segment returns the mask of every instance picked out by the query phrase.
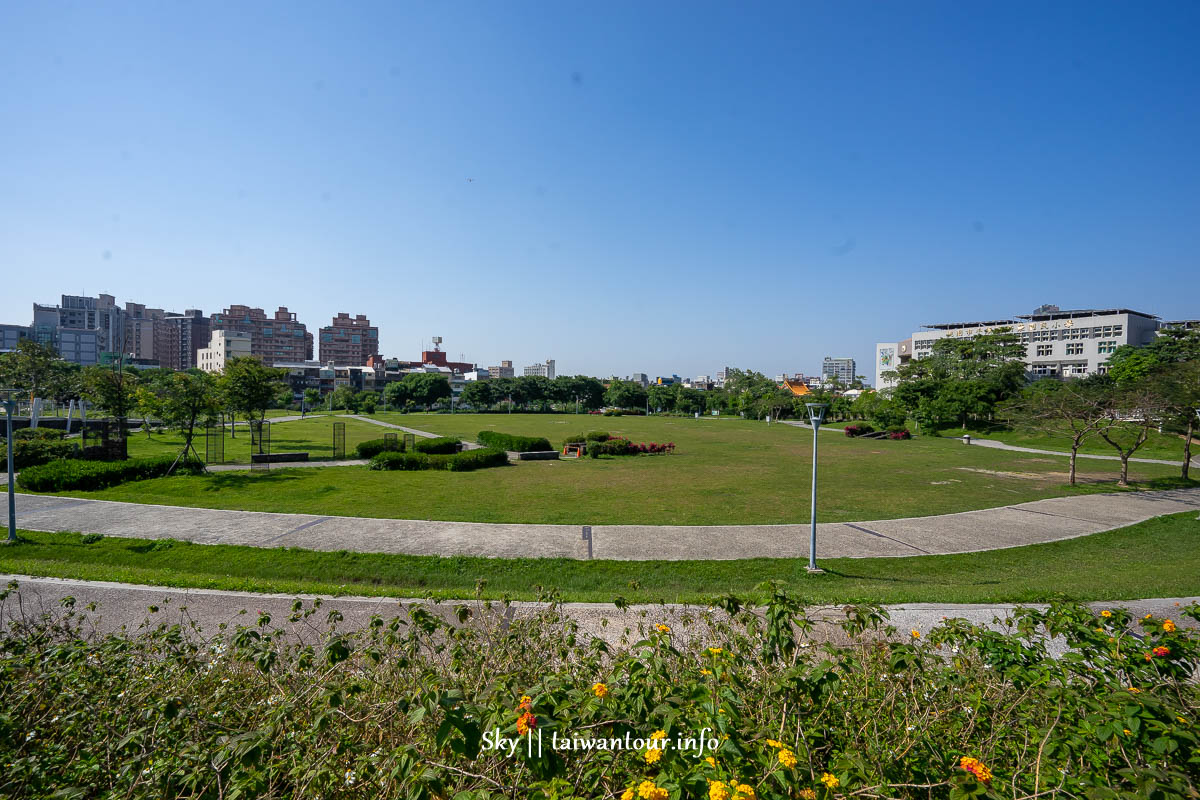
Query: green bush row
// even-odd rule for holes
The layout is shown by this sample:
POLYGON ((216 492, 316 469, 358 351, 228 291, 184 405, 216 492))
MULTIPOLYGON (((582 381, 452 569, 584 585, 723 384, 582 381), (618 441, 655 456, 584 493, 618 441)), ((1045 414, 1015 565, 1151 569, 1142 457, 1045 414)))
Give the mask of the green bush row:
POLYGON ((65 431, 49 428, 24 428, 13 431, 13 437, 14 441, 25 440, 59 440, 63 439, 65 435, 65 431))
POLYGON ((492 431, 481 431, 478 435, 477 440, 480 444, 508 451, 525 452, 554 450, 547 437, 535 437, 519 436, 492 431))
POLYGON ((571 435, 565 438, 562 445, 575 444, 593 442, 604 442, 611 438, 609 433, 602 431, 590 431, 590 432, 571 435))
POLYGON ((358 458, 363 459, 369 459, 382 452, 388 451, 399 452, 403 451, 403 442, 398 438, 395 440, 387 440, 381 438, 360 442, 355 449, 358 458))
MULTIPOLYGON (((75 458, 79 456, 78 441, 66 441, 59 437, 21 437, 19 432, 14 432, 13 447, 14 469, 19 470, 47 463, 58 459, 75 458)), ((0 470, 5 467, 7 455, 7 441, 0 437, 0 470)))
POLYGON ((627 455, 634 455, 639 452, 636 446, 629 440, 619 437, 615 437, 604 441, 588 442, 587 447, 587 456, 591 458, 597 458, 602 455, 612 455, 616 456, 627 455))
POLYGON ((450 437, 437 437, 429 439, 418 439, 415 443, 415 450, 420 453, 431 454, 454 454, 459 452, 461 445, 458 439, 450 437))
MULTIPOLYGON (((59 460, 21 470, 16 483, 20 488, 40 492, 67 491, 89 491, 111 487, 125 482, 165 476, 175 461, 174 455, 110 462, 74 460, 59 460)), ((176 467, 176 473, 195 474, 203 471, 203 464, 193 461, 181 461, 176 467)))
POLYGON ((1199 606, 1179 608, 1173 620, 1063 604, 999 612, 1005 625, 990 626, 952 617, 920 635, 890 628, 886 609, 848 605, 839 614, 805 609, 779 590, 765 609, 746 608, 733 596, 720 598, 720 610, 645 608, 641 616, 629 612, 629 644, 606 646, 551 603, 520 610, 458 605, 459 618, 426 602, 405 602, 355 629, 341 619, 339 600, 296 601, 288 614, 250 613, 217 631, 191 625, 181 637, 179 610, 150 608, 155 620, 138 632, 98 633, 111 610, 51 607, 20 620, 15 589, 0 590, 0 606, 18 620, 0 641, 0 745, 4 758, 0 787, 13 798, 83 797, 478 798, 620 797, 784 800, 888 797, 900 800, 1028 798, 1191 798, 1200 782, 1197 667, 1200 663, 1199 606), (661 729, 668 746, 620 751, 552 749, 550 733, 619 742, 646 741, 661 729), (518 739, 518 719, 537 738, 545 731, 543 752, 518 739), (488 745, 488 731, 519 741, 515 753, 488 745), (701 758, 697 738, 712 738, 701 758), (297 643, 302 628, 314 634, 297 643))
POLYGON ((412 471, 434 469, 461 472, 508 464, 507 452, 495 447, 449 454, 430 454, 418 452, 413 453, 390 451, 385 451, 377 454, 370 461, 369 468, 373 470, 396 471, 412 471))

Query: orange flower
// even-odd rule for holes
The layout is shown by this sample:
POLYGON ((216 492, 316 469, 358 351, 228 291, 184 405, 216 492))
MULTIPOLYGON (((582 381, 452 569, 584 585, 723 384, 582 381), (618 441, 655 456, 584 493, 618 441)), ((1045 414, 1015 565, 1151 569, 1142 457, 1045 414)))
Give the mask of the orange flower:
POLYGON ((1169 648, 1162 646, 1157 646, 1152 651, 1154 656, 1159 657, 1164 657, 1170 654, 1169 648))
POLYGON ((608 687, 603 683, 598 682, 593 685, 592 690, 594 694, 597 698, 603 698, 607 696, 609 692, 608 687))
POLYGON ((669 626, 660 623, 655 626, 655 628, 658 632, 663 634, 670 633, 671 630, 669 626))
POLYGON ((1165 619, 1162 625, 1164 632, 1174 632, 1176 629, 1176 625, 1171 619, 1165 619))
POLYGON ((993 776, 992 772, 979 760, 965 755, 960 761, 960 768, 970 773, 979 781, 983 783, 990 783, 993 776))
POLYGON ((531 729, 536 727, 537 721, 535 715, 527 711, 518 718, 516 725, 518 734, 523 736, 527 734, 531 729))

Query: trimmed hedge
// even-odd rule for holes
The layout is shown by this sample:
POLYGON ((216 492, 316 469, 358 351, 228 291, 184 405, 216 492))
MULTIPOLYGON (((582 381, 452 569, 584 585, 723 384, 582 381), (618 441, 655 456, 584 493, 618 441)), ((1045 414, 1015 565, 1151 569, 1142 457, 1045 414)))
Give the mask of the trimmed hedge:
POLYGON ((636 446, 630 440, 620 437, 614 437, 605 441, 589 442, 586 449, 587 456, 591 458, 597 458, 602 455, 620 456, 625 455, 635 455, 639 452, 636 446))
POLYGON ((415 443, 414 449, 418 452, 428 454, 453 454, 458 453, 461 447, 459 439, 449 437, 437 437, 430 439, 418 439, 415 443))
POLYGON ((609 433, 602 431, 589 431, 591 432, 577 434, 569 436, 564 440, 563 445, 606 441, 611 438, 609 433))
MULTIPOLYGON (((25 440, 59 440, 63 439, 65 435, 65 431, 47 428, 24 428, 13 431, 13 437, 14 441, 25 440)), ((1 437, 0 441, 4 441, 1 437)))
POLYGON ((478 434, 477 441, 481 444, 507 451, 526 452, 555 450, 546 437, 535 437, 517 436, 491 431, 482 431, 478 434))
POLYGON ((459 472, 472 471, 478 469, 506 465, 508 461, 507 453, 502 449, 486 448, 487 449, 465 451, 460 453, 446 454, 409 453, 390 451, 381 452, 372 458, 368 468, 374 470, 394 471, 443 470, 459 472))
MULTIPOLYGON (((48 463, 60 459, 76 458, 80 456, 78 441, 66 441, 62 439, 61 434, 57 437, 50 436, 26 437, 19 436, 19 432, 14 432, 13 445, 14 468, 19 470, 48 463)), ((3 469, 6 462, 7 441, 0 437, 0 469, 3 469)))
MULTIPOLYGON (((45 492, 78 490, 89 491, 111 487, 125 482, 165 476, 175 461, 174 455, 110 462, 86 461, 73 459, 53 461, 43 465, 30 467, 21 471, 17 479, 18 487, 32 491, 45 492)), ((176 473, 195 474, 203 471, 204 465, 195 461, 180 461, 176 469, 176 473)))
POLYGON ((369 459, 382 452, 388 451, 403 452, 403 441, 398 438, 395 440, 387 440, 380 438, 361 442, 354 448, 359 459, 369 459))

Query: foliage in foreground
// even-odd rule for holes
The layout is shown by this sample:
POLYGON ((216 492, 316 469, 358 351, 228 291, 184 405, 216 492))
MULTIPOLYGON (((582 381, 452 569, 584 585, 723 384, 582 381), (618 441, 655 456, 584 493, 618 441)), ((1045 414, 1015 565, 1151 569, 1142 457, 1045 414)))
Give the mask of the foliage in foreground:
MULTIPOLYGON (((86 635, 92 620, 70 608, 58 618, 18 622, 0 642, 0 790, 5 796, 240 797, 621 797, 625 800, 875 797, 1029 797, 1056 792, 1089 797, 1194 797, 1200 772, 1196 735, 1197 687, 1189 678, 1200 654, 1200 638, 1171 619, 1132 620, 1123 609, 1095 615, 1078 605, 1016 610, 1000 631, 948 619, 924 638, 891 631, 880 608, 848 607, 840 624, 818 621, 780 593, 762 613, 750 613, 729 597, 722 608, 666 623, 630 614, 637 641, 618 649, 587 637, 552 605, 511 615, 492 608, 475 619, 468 607, 411 606, 392 620, 376 617, 358 633, 339 630, 340 613, 295 602, 286 635, 264 614, 205 639, 196 626, 163 626, 134 637, 86 635), (518 740, 513 753, 488 747, 497 733, 518 740), (680 749, 688 740, 707 737, 715 750, 680 749), (1060 659, 1048 653, 1051 635, 1070 646, 1060 659), (554 749, 554 737, 584 740, 582 748, 554 749), (683 640, 684 625, 705 638, 683 640)), ((1200 617, 1195 605, 1180 615, 1200 617)))
POLYGON ((73 460, 59 460, 21 470, 17 480, 18 488, 38 492, 73 491, 91 491, 118 485, 127 481, 141 480, 169 475, 174 465, 176 473, 197 474, 204 471, 204 464, 193 460, 183 461, 171 456, 157 457, 108 462, 73 460))

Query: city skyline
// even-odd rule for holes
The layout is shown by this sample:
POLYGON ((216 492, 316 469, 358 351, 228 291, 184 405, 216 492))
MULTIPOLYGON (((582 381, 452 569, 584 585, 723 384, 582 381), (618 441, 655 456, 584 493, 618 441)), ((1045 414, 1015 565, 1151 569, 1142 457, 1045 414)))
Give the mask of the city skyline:
POLYGON ((315 332, 339 311, 364 314, 379 328, 384 355, 412 358, 440 334, 449 353, 483 364, 510 359, 520 368, 554 358, 560 374, 711 374, 726 364, 771 374, 819 371, 824 356, 854 358, 865 375, 878 343, 926 323, 1025 314, 1047 302, 1070 308, 1128 307, 1170 319, 1200 316, 1187 287, 1200 249, 1197 73, 1200 59, 1190 42, 1200 8, 1167 2, 1148 9, 1075 3, 972 8, 942 2, 919 7, 762 5, 755 12, 717 6, 613 4, 601 8, 470 4, 457 9, 367 3, 354 10, 290 4, 200 9, 135 4, 113 8, 11 4, 0 10, 0 23, 13 35, 0 57, 6 140, 0 159, 8 190, 0 198, 0 262, 6 269, 0 323, 28 324, 31 304, 79 292, 172 309, 286 305, 315 332))

